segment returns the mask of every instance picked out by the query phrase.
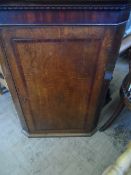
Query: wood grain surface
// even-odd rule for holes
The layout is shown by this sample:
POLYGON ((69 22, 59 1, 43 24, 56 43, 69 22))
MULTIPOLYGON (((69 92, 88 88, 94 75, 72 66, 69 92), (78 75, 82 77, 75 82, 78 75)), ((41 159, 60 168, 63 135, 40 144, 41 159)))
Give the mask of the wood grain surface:
POLYGON ((100 114, 112 76, 115 64, 126 22, 129 15, 129 9, 127 4, 111 3, 99 5, 90 3, 85 5, 69 5, 31 4, 23 3, 21 4, 13 2, 15 3, 0 4, 0 39, 1 43, 0 52, 0 57, 2 64, 3 71, 13 98, 24 130, 33 135, 38 136, 43 134, 48 135, 60 135, 64 134, 71 135, 84 135, 93 133, 97 126, 100 114))
POLYGON ((108 51, 111 47, 113 40, 113 34, 115 34, 115 29, 109 29, 102 27, 57 27, 44 27, 16 28, 18 27, 4 28, 2 31, 2 35, 4 42, 7 58, 11 71, 22 109, 30 131, 47 132, 81 132, 79 133, 90 132, 96 127, 97 120, 98 118, 96 112, 103 100, 100 98, 101 90, 103 85, 105 70, 108 58, 108 51))

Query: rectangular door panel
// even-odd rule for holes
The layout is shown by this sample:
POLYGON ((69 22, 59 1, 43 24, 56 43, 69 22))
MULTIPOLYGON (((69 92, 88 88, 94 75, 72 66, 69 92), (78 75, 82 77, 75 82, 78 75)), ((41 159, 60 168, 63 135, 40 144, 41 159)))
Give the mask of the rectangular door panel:
MULTIPOLYGON (((107 49, 105 52, 101 50, 110 48, 111 42, 111 35, 107 45, 105 45, 104 34, 105 30, 104 27, 65 27, 49 26, 47 27, 37 27, 23 28, 11 27, 2 31, 2 37, 6 40, 5 47, 8 61, 18 95, 25 119, 31 132, 74 133, 76 132, 81 133, 91 132, 92 127, 94 123, 96 112, 98 109, 98 101, 100 96, 103 80, 105 67, 107 59, 107 49)), ((108 32, 107 39, 110 34, 110 29, 108 32)))

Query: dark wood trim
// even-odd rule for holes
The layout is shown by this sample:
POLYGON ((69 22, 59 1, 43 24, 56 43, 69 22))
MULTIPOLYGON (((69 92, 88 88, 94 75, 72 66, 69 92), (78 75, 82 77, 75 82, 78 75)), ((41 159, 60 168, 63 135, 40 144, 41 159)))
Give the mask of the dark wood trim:
POLYGON ((130 11, 130 6, 128 2, 129 1, 120 1, 117 3, 110 2, 110 3, 107 1, 95 0, 93 1, 84 1, 84 4, 81 4, 81 2, 77 3, 77 2, 71 4, 71 1, 69 4, 65 3, 61 4, 60 2, 55 4, 55 1, 53 5, 53 3, 48 3, 48 4, 44 1, 33 1, 33 3, 26 1, 17 2, 11 3, 12 2, 6 3, 0 3, 0 25, 54 25, 112 25, 116 25, 127 21, 128 16, 130 11))
POLYGON ((106 11, 100 10, 102 11, 92 10, 93 11, 86 10, 82 9, 84 10, 35 10, 22 10, 18 11, 16 10, 8 11, 0 10, 0 26, 9 25, 35 25, 118 25, 122 23, 126 23, 129 15, 130 10, 114 11, 106 11))
POLYGON ((90 5, 87 4, 83 5, 79 4, 75 5, 76 4, 72 5, 68 4, 69 5, 64 4, 60 5, 61 4, 48 5, 50 4, 44 5, 30 5, 26 4, 28 5, 11 5, 5 6, 7 5, 2 5, 0 6, 0 10, 109 10, 113 11, 120 10, 124 10, 129 9, 129 5, 125 4, 124 5, 118 4, 114 4, 110 5, 106 4, 105 5, 101 4, 97 5, 90 4, 90 5))

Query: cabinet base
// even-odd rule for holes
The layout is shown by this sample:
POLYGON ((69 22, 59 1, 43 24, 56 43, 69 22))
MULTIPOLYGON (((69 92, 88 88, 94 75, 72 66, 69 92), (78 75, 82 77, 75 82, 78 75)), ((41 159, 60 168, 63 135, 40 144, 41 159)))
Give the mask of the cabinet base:
POLYGON ((96 133, 97 131, 97 129, 94 130, 90 133, 29 133, 24 130, 21 131, 25 134, 23 135, 25 135, 30 138, 34 138, 47 137, 89 137, 96 133))

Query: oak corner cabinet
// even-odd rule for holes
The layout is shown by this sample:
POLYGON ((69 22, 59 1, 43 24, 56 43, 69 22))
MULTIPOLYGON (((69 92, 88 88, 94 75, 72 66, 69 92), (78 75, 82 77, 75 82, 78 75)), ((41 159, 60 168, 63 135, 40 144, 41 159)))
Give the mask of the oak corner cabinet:
POLYGON ((129 1, 115 0, 70 0, 65 1, 59 0, 41 0, 37 1, 33 0, 13 1, 0 1, 0 58, 2 63, 2 67, 22 125, 24 131, 31 136, 83 136, 90 135, 96 130, 100 113, 107 91, 111 79, 124 30, 129 15, 130 7, 129 1))

